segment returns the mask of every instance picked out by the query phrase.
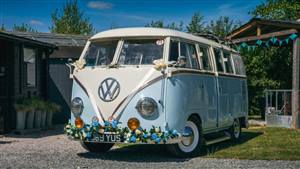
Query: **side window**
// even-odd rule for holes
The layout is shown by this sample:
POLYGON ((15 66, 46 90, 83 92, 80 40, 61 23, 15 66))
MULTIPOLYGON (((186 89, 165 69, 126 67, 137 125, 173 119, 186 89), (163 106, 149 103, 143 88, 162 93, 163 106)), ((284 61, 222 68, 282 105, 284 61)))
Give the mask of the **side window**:
POLYGON ((220 49, 214 48, 214 52, 216 63, 218 73, 219 72, 224 72, 223 63, 223 61, 221 51, 220 49))
POLYGON ((187 63, 190 63, 188 64, 187 65, 188 68, 199 69, 199 67, 197 59, 197 53, 195 44, 191 44, 182 42, 180 43, 181 49, 181 55, 179 56, 183 56, 187 58, 187 63))
POLYGON ((246 75, 244 66, 243 61, 240 55, 236 54, 232 54, 232 57, 234 64, 236 72, 236 74, 241 75, 246 75))
POLYGON ((174 41, 171 41, 170 48, 169 57, 169 61, 177 61, 178 57, 179 57, 179 53, 178 42, 174 41))
POLYGON ((171 41, 170 48, 169 57, 169 61, 176 61, 178 66, 178 67, 189 68, 199 69, 199 65, 197 61, 197 53, 196 48, 194 44, 190 44, 183 42, 171 41), (179 51, 179 46, 180 48, 180 54, 179 51), (179 45, 180 43, 180 47, 179 45))
POLYGON ((204 70, 208 70, 211 71, 212 69, 209 57, 209 49, 208 47, 200 46, 199 45, 200 59, 202 63, 203 68, 204 70))
POLYGON ((229 51, 225 51, 224 49, 223 53, 223 57, 224 63, 226 69, 226 73, 232 73, 232 74, 234 73, 233 68, 233 66, 231 60, 231 53, 229 51))

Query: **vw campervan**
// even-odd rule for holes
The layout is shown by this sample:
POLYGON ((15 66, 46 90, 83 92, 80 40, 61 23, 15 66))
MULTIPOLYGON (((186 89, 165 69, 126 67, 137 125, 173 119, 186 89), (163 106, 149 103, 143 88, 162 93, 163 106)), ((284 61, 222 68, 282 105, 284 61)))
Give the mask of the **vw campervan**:
POLYGON ((72 74, 73 83, 71 107, 72 115, 70 122, 65 129, 68 135, 81 141, 82 145, 91 152, 104 152, 109 150, 115 143, 166 144, 173 153, 183 156, 191 156, 196 155, 201 151, 202 146, 231 138, 236 139, 240 137, 242 127, 247 127, 248 111, 247 88, 246 77, 243 62, 240 55, 232 49, 217 42, 190 34, 173 30, 154 28, 124 28, 100 32, 89 39, 79 60, 73 64, 75 68, 72 74))

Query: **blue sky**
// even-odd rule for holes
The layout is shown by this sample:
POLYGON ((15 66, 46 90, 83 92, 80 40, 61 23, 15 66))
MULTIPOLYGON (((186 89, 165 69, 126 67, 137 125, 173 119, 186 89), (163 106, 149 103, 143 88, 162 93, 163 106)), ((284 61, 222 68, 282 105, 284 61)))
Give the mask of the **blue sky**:
MULTIPOLYGON (((152 20, 162 20, 167 23, 183 21, 186 25, 189 22, 193 13, 198 11, 205 16, 205 20, 208 21, 215 19, 221 16, 228 16, 236 20, 243 22, 247 21, 252 17, 247 13, 254 9, 256 5, 260 4, 264 0, 159 0, 149 0, 145 1, 141 0, 106 0, 102 1, 92 0, 77 0, 81 9, 93 24, 97 31, 108 29, 112 26, 117 27, 123 27, 144 26, 152 20)), ((29 24, 36 29, 43 32, 49 32, 49 26, 51 26, 51 13, 56 9, 61 9, 66 0, 0 0, 0 24, 4 24, 7 28, 11 28, 13 24, 18 24, 25 23, 29 24)))

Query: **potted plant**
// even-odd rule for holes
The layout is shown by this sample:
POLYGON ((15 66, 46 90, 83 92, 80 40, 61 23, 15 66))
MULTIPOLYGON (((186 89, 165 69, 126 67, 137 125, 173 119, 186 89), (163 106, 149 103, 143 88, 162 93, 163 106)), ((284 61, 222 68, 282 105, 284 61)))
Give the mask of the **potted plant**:
POLYGON ((41 128, 45 128, 46 126, 46 118, 47 108, 48 110, 47 102, 43 101, 40 101, 40 111, 41 119, 40 124, 41 128))
POLYGON ((35 98, 32 100, 32 104, 34 108, 35 115, 34 124, 35 128, 41 128, 41 119, 42 105, 43 107, 42 103, 43 105, 42 101, 37 98, 35 98))
POLYGON ((31 129, 33 128, 34 120, 34 114, 35 116, 34 108, 32 104, 32 99, 27 99, 23 100, 23 103, 27 110, 26 126, 27 129, 31 129))
POLYGON ((16 129, 18 130, 22 130, 25 129, 26 112, 28 111, 26 105, 22 104, 24 103, 21 103, 17 104, 14 106, 17 113, 16 129))
POLYGON ((60 111, 60 106, 54 103, 48 102, 47 101, 47 106, 46 121, 47 126, 49 129, 52 125, 53 114, 60 111))

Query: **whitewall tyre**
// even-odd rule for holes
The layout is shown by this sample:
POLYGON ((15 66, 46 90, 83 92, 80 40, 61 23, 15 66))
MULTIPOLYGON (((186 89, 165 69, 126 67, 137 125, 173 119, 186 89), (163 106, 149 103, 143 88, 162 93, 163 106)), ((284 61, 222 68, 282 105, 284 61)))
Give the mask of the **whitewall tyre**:
POLYGON ((185 125, 184 132, 182 138, 182 139, 178 144, 168 145, 168 149, 175 155, 181 157, 192 157, 200 155, 200 154, 202 151, 204 139, 203 138, 202 131, 201 122, 197 117, 193 116, 189 118, 185 125))
POLYGON ((87 151, 97 153, 104 153, 108 151, 112 148, 114 144, 112 143, 101 143, 85 142, 81 141, 81 143, 82 147, 86 149, 87 151))
POLYGON ((232 131, 230 131, 231 135, 231 138, 234 140, 239 140, 241 136, 241 128, 240 121, 239 119, 235 119, 232 126, 230 130, 232 131))

